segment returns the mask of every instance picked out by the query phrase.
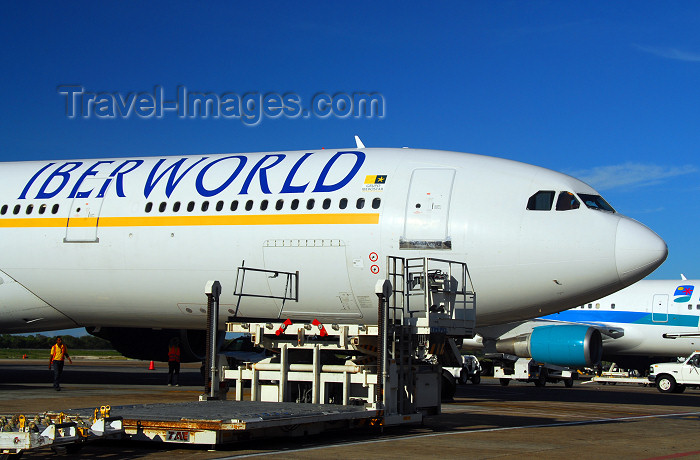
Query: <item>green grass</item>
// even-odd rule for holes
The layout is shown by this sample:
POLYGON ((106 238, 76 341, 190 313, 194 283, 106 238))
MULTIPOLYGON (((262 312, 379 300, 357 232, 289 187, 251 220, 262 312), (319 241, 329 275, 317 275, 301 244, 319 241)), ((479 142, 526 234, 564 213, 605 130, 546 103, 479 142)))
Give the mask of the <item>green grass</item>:
MULTIPOLYGON (((0 359, 21 359, 26 354, 28 359, 44 359, 48 362, 50 354, 50 350, 34 349, 16 349, 0 348, 0 359)), ((121 354, 113 350, 87 350, 75 349, 73 350, 69 350, 70 357, 80 356, 103 357, 115 358, 120 359, 124 359, 121 354)))

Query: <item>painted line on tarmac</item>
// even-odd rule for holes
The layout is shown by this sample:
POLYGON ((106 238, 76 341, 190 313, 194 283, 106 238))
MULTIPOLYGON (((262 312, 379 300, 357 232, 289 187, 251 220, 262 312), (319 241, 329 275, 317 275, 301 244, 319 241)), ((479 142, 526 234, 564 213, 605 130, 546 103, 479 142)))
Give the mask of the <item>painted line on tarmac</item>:
POLYGON ((660 460, 671 459, 680 458, 684 457, 697 455, 700 454, 700 451, 692 451, 694 452, 689 452, 673 454, 665 456, 657 457, 650 458, 645 460, 660 460))
MULTIPOLYGON (((345 447, 405 440, 436 437, 465 434, 474 434, 522 429, 559 427, 601 424, 615 422, 635 421, 639 420, 659 418, 670 418, 682 416, 700 415, 700 411, 679 413, 651 415, 634 416, 614 418, 598 419, 583 421, 561 422, 557 423, 528 425, 509 427, 492 428, 463 431, 453 431, 389 437, 363 441, 357 441, 345 442, 334 444, 293 449, 286 449, 250 454, 246 454, 223 457, 217 457, 216 460, 223 460, 248 458, 280 454, 296 453, 330 448, 345 447)), ((658 459, 673 458, 677 458, 672 456, 670 457, 658 457, 658 459)), ((682 457, 687 454, 676 454, 682 457)))

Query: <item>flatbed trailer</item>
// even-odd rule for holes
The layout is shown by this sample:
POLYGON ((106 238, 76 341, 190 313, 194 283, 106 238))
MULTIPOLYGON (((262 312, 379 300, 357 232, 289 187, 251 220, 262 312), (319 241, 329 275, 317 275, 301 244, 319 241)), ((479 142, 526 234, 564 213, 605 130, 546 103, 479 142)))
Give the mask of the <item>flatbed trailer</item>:
POLYGON ((216 445, 266 437, 291 437, 315 434, 325 431, 342 430, 371 426, 377 423, 378 412, 355 406, 289 403, 277 403, 246 401, 215 400, 189 402, 128 405, 113 407, 114 411, 119 413, 123 421, 124 432, 131 440, 200 445, 216 445))
POLYGON ((616 383, 625 384, 634 384, 647 385, 654 384, 648 378, 644 377, 615 376, 610 376, 602 375, 593 377, 588 381, 582 383, 618 384, 616 383))
POLYGON ((650 378, 637 375, 630 371, 621 369, 614 363, 612 363, 607 371, 600 372, 600 375, 593 376, 587 383, 591 383, 591 382, 603 384, 609 384, 614 385, 618 383, 623 384, 632 384, 649 385, 655 382, 648 380, 650 378))

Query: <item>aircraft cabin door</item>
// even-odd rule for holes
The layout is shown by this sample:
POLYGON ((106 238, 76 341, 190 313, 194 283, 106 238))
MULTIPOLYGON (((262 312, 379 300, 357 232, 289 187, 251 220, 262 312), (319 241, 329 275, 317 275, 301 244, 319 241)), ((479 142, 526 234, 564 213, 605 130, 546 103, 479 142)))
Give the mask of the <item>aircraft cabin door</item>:
POLYGON ((668 322, 668 295, 662 295, 658 294, 653 296, 652 313, 652 322, 668 322))
POLYGON ((412 174, 408 192, 403 233, 400 239, 400 249, 451 249, 451 241, 448 230, 450 203, 455 173, 455 169, 415 169, 412 174))
POLYGON ((86 178, 81 187, 82 190, 92 190, 89 197, 81 198, 77 195, 72 201, 69 214, 64 242, 68 243, 79 242, 100 242, 97 235, 99 218, 104 196, 97 198, 96 196, 105 182, 105 178, 86 178))

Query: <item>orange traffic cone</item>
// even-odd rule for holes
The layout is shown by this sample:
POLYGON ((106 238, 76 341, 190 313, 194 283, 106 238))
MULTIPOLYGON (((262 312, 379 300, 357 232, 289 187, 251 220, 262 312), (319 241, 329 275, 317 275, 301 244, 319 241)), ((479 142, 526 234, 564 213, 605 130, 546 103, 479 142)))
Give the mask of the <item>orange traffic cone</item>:
POLYGON ((150 361, 149 370, 155 370, 155 368, 154 361, 152 360, 150 361))

